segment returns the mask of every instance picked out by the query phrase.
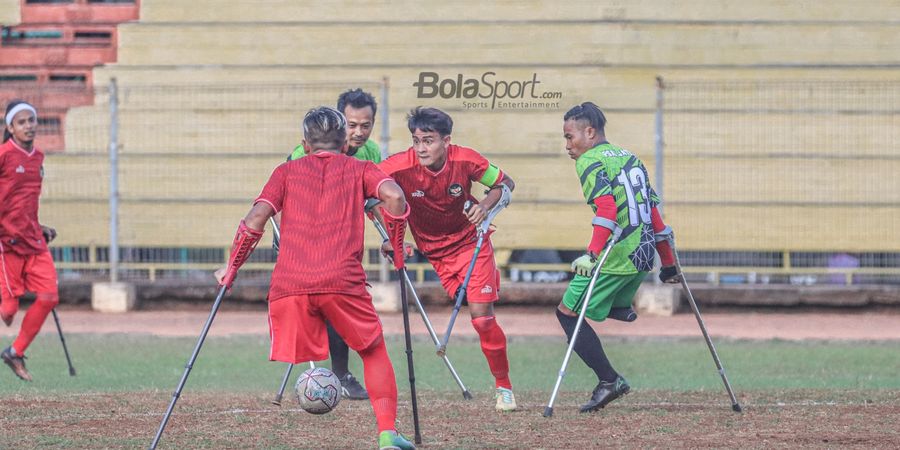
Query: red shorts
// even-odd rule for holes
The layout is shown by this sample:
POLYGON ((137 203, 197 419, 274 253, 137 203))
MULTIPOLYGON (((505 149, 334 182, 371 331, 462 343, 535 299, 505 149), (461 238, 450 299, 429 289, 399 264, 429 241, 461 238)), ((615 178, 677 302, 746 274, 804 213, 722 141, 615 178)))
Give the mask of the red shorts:
POLYGON ((13 252, 5 251, 0 246, 0 307, 5 315, 10 315, 18 309, 18 298, 27 292, 34 292, 39 299, 45 299, 54 301, 58 298, 57 275, 50 251, 46 251, 33 255, 20 255, 13 252))
MULTIPOLYGON (((492 244, 489 238, 485 238, 478 256, 476 260, 467 290, 467 301, 473 303, 490 303, 499 300, 499 284, 500 278, 499 271, 496 266, 492 244)), ((469 267, 475 248, 474 244, 471 248, 462 251, 455 255, 445 257, 439 260, 430 261, 435 270, 440 278, 441 284, 450 297, 455 298, 457 289, 462 285, 469 267)))
POLYGON ((310 361, 319 361, 327 359, 329 354, 327 331, 325 321, 327 320, 350 347, 356 351, 364 350, 383 336, 381 324, 372 304, 371 296, 367 293, 363 296, 351 296, 342 294, 326 293, 282 297, 269 303, 269 321, 271 342, 270 360, 286 362, 295 364, 310 361))

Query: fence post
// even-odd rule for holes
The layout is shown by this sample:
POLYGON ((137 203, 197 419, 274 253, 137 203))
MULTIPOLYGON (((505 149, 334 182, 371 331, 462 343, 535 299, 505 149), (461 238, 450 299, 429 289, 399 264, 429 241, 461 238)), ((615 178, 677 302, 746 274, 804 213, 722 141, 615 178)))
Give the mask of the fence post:
POLYGON ((664 144, 663 117, 664 97, 664 90, 665 88, 662 76, 656 76, 656 101, 655 124, 655 172, 654 189, 659 197, 661 203, 659 208, 661 214, 664 205, 663 196, 664 154, 663 156, 664 144))
MULTIPOLYGON (((381 101, 380 110, 382 111, 380 119, 381 123, 381 154, 383 159, 389 156, 390 133, 389 116, 389 77, 384 76, 382 81, 381 92, 381 101)), ((390 278, 387 260, 379 250, 379 278, 381 282, 389 282, 390 278)))
POLYGON ((110 78, 109 90, 110 125, 109 148, 110 179, 109 194, 109 212, 110 230, 109 261, 110 281, 114 283, 118 281, 119 261, 118 228, 119 187, 118 180, 118 134, 119 130, 118 109, 118 95, 116 78, 110 78))

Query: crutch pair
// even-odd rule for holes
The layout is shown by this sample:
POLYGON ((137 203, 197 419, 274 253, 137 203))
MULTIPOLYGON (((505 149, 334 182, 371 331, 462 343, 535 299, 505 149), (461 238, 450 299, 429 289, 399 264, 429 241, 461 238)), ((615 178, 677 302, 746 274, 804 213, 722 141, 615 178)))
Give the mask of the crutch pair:
MULTIPOLYGON (((566 352, 554 387, 549 401, 543 413, 544 417, 551 417, 553 413, 553 406, 555 401, 573 350, 591 298, 594 286, 603 265, 612 249, 618 240, 622 232, 621 228, 617 226, 606 243, 599 262, 595 266, 589 284, 586 290, 582 308, 579 314, 573 334, 566 352)), ((687 294, 689 302, 728 394, 732 403, 732 410, 741 413, 742 409, 736 398, 714 346, 703 321, 697 305, 685 279, 674 243, 674 237, 670 231, 664 239, 669 241, 674 254, 677 271, 676 276, 687 294)), ((672 282, 677 282, 673 277, 672 282)))

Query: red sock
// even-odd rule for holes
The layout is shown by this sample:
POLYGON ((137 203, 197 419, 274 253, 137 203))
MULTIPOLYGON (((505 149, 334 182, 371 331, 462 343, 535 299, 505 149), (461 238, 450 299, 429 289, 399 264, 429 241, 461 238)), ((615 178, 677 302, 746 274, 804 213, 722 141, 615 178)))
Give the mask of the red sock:
POLYGON ((54 307, 58 304, 58 294, 38 294, 37 298, 34 302, 28 309, 24 317, 19 334, 12 345, 18 356, 24 356, 26 350, 40 330, 46 318, 54 307))
POLYGON ((395 430, 395 425, 397 406, 397 389, 394 371, 383 341, 380 337, 377 341, 359 353, 364 366, 364 380, 376 418, 379 433, 386 430, 395 430))
POLYGON ((485 316, 472 319, 472 324, 479 335, 481 343, 482 350, 487 360, 491 372, 495 378, 495 383, 496 387, 502 387, 508 389, 512 388, 511 382, 509 378, 509 368, 506 347, 506 337, 496 320, 494 316, 485 316))

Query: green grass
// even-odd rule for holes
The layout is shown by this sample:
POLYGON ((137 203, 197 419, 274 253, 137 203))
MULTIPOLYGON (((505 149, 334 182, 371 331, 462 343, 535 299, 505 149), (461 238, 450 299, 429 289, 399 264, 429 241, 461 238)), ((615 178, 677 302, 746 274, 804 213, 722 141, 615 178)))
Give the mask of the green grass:
MULTIPOLYGON (((27 364, 35 380, 31 383, 18 382, 5 367, 0 367, 0 394, 43 394, 54 393, 127 392, 175 389, 186 364, 197 338, 167 338, 144 335, 70 335, 67 341, 78 375, 70 378, 61 348, 56 336, 46 335, 38 338, 29 350, 27 364)), ((900 389, 900 347, 895 343, 843 342, 721 341, 716 346, 736 391, 802 389, 900 389)), ((613 364, 635 388, 675 391, 718 390, 723 386, 708 351, 702 339, 680 340, 648 339, 636 340, 608 339, 603 344, 613 364)), ((186 384, 186 391, 276 392, 286 364, 267 362, 268 338, 255 336, 208 337, 186 384)), ((511 338, 510 345, 511 378, 517 390, 549 392, 556 378, 565 350, 565 340, 560 338, 511 338)), ((460 376, 473 393, 488 392, 494 385, 478 343, 472 339, 454 338, 450 345, 449 356, 460 376)), ((415 367, 418 389, 451 392, 458 389, 429 341, 417 340, 414 344, 415 367)), ((590 390, 596 381, 589 369, 574 354, 564 384, 564 390, 590 390)), ((407 386, 406 358, 402 338, 390 337, 387 343, 400 387, 407 386)), ((351 369, 359 377, 363 377, 359 358, 351 353, 351 369)))

